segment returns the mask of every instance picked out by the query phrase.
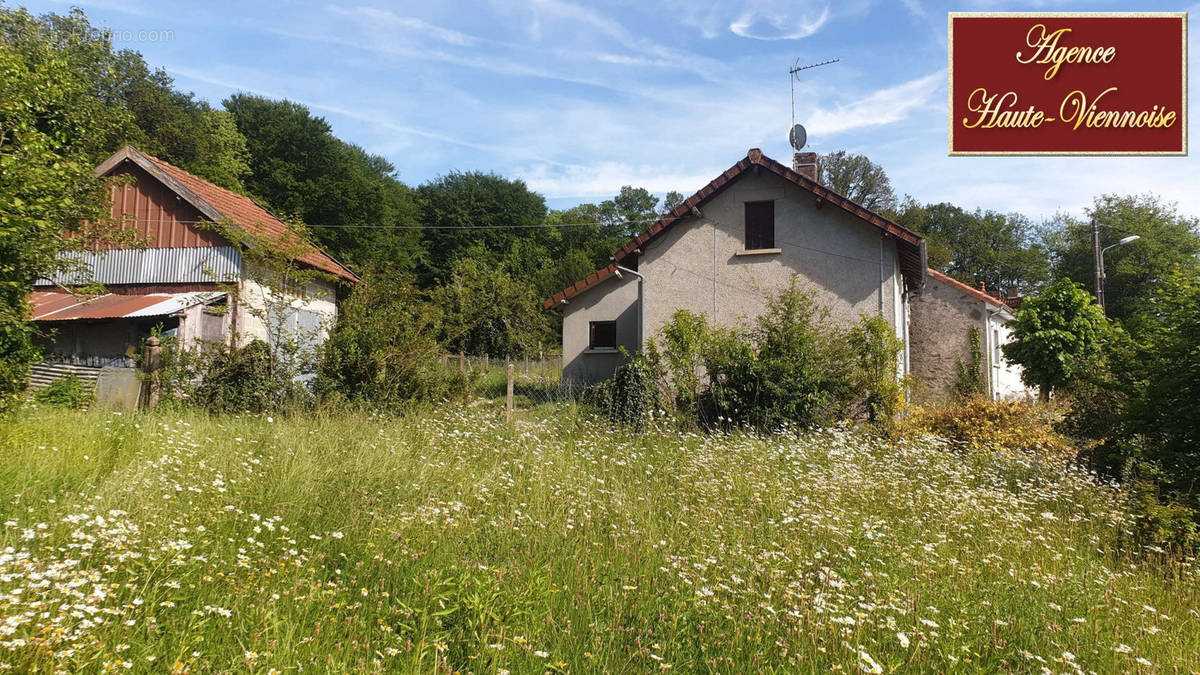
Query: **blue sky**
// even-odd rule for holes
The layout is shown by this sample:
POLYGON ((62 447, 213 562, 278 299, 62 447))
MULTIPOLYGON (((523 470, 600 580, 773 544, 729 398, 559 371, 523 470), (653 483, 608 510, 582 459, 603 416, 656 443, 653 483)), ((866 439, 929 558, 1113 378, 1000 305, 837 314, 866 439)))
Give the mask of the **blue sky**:
MULTIPOLYGON (((217 104, 232 92, 245 91, 302 102, 327 119, 337 135, 391 160, 405 182, 415 185, 452 170, 488 170, 523 179, 557 208, 610 197, 624 184, 692 193, 755 147, 786 163, 790 156, 788 66, 839 58, 839 63, 807 71, 796 84, 796 119, 808 127, 811 150, 862 152, 885 167, 899 195, 1048 217, 1060 210, 1077 213, 1099 193, 1155 192, 1177 202, 1185 213, 1200 215, 1200 165, 1194 158, 967 158, 946 156, 946 12, 982 10, 1195 11, 1200 6, 1150 2, 962 2, 841 0, 667 0, 663 2, 551 0, 397 3, 371 2, 186 2, 175 0, 98 0, 94 2, 9 2, 39 13, 81 6, 94 23, 114 30, 118 46, 141 51, 151 65, 165 68, 181 87, 217 104)), ((1200 50, 1191 39, 1191 66, 1200 50)))

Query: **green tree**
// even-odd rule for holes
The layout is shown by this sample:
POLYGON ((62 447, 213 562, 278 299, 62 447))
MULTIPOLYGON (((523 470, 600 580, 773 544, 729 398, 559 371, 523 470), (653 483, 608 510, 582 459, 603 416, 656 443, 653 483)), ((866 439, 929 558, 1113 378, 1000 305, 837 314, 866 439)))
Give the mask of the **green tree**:
POLYGON ((93 175, 94 160, 103 150, 105 139, 115 138, 128 123, 128 115, 96 97, 92 81, 71 60, 69 51, 93 37, 89 34, 52 33, 26 11, 0 8, 0 410, 10 407, 26 383, 29 367, 40 355, 34 344, 35 329, 29 321, 27 300, 36 279, 51 275, 61 264, 57 255, 72 243, 67 235, 79 230, 81 221, 102 222, 107 216, 105 188, 93 175))
POLYGON ((163 69, 151 69, 139 53, 129 50, 114 51, 108 31, 92 27, 83 11, 74 10, 65 15, 47 14, 35 20, 38 30, 70 63, 78 76, 90 83, 94 97, 123 119, 90 141, 98 150, 97 161, 124 144, 129 144, 230 189, 241 192, 243 179, 248 172, 243 139, 205 102, 175 89, 173 80, 163 69))
POLYGON ((513 278, 503 267, 488 263, 485 256, 476 251, 472 254, 463 256, 456 261, 447 282, 431 291, 432 298, 443 310, 444 344, 453 352, 504 357, 530 356, 552 340, 546 315, 539 307, 540 298, 528 282, 513 278))
POLYGON ((681 193, 677 191, 670 191, 665 195, 661 212, 663 214, 669 213, 686 200, 686 197, 681 193))
POLYGON ((821 156, 819 164, 819 182, 834 191, 873 211, 890 211, 896 206, 896 198, 890 180, 882 167, 861 154, 850 154, 845 151, 838 151, 821 156))
POLYGON ((404 272, 414 270, 422 258, 417 204, 412 190, 395 178, 393 166, 384 159, 337 139, 325 119, 313 116, 305 106, 291 101, 277 101, 246 94, 236 94, 223 102, 249 148, 251 173, 246 182, 248 192, 259 197, 277 213, 293 215, 313 227, 314 238, 334 257, 353 265, 404 272))
POLYGON ((1026 298, 1019 308, 1012 326, 1012 340, 1002 347, 1005 357, 1023 367, 1022 378, 1026 384, 1039 387, 1043 400, 1048 399, 1051 392, 1085 373, 1095 365, 1108 332, 1108 324, 1102 311, 1088 292, 1068 279, 1063 279, 1043 289, 1036 295, 1026 298))
POLYGON ((920 232, 927 238, 928 265, 973 287, 982 282, 991 290, 1036 288, 1046 282, 1050 266, 1048 253, 1037 240, 1035 228, 1027 218, 1019 214, 1005 214, 977 209, 972 212, 948 203, 919 205, 907 198, 896 214, 898 223, 920 232))
POLYGON ((428 253, 423 278, 426 284, 436 279, 448 279, 457 260, 472 250, 503 256, 522 240, 544 246, 549 236, 544 227, 495 228, 496 225, 514 226, 534 226, 542 224, 548 214, 544 197, 529 190, 524 181, 508 179, 492 173, 454 171, 419 187, 417 191, 421 210, 421 222, 427 228, 424 233, 424 244, 428 253))
POLYGON ((1046 239, 1053 255, 1055 275, 1068 277, 1090 289, 1094 289, 1091 218, 1095 219, 1102 225, 1102 245, 1107 246, 1128 235, 1139 235, 1141 239, 1131 244, 1112 249, 1105 254, 1105 269, 1107 277, 1105 284, 1106 310, 1110 318, 1124 320, 1139 314, 1154 296, 1159 285, 1176 269, 1185 274, 1200 268, 1200 219, 1179 214, 1176 206, 1153 195, 1104 195, 1096 198, 1084 219, 1061 215, 1048 228, 1046 239))
POLYGON ((1138 349, 1140 374, 1136 397, 1130 407, 1129 430, 1142 437, 1153 450, 1153 458, 1176 480, 1175 489, 1186 487, 1187 500, 1193 508, 1200 508, 1200 490, 1194 481, 1200 469, 1200 273, 1192 269, 1169 274, 1142 311, 1131 322, 1138 349))

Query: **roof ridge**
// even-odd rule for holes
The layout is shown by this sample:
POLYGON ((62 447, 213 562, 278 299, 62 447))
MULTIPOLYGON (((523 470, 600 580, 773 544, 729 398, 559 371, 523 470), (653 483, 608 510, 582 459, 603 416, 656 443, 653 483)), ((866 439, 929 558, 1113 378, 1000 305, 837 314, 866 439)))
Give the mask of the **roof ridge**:
POLYGON ((215 184, 167 161, 126 145, 95 168, 97 176, 106 175, 126 159, 133 161, 170 189, 191 203, 206 217, 215 221, 228 220, 245 232, 275 240, 287 233, 298 238, 307 252, 292 256, 298 262, 353 282, 359 281, 359 277, 252 197, 215 184))
MULTIPOLYGON (((692 213, 695 208, 717 195, 752 166, 762 167, 791 183, 816 195, 819 200, 827 201, 901 241, 918 249, 915 258, 907 258, 909 271, 924 278, 923 236, 916 233, 832 190, 765 155, 759 148, 751 148, 744 157, 640 233, 634 236, 611 256, 616 261, 636 251, 644 244, 692 213)), ((608 276, 584 284, 607 268, 602 269, 551 296, 542 303, 543 309, 550 309, 608 276)), ((901 262, 902 274, 905 265, 901 262)))

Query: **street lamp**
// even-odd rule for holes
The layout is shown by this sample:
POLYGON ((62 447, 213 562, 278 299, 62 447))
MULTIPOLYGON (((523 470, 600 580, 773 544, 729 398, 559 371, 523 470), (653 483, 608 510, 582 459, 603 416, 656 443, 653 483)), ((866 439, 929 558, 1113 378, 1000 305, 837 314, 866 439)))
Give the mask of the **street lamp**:
POLYGON ((1106 247, 1101 247, 1099 223, 1093 219, 1092 224, 1095 279, 1096 295, 1099 306, 1104 310, 1106 305, 1104 290, 1105 271, 1104 260, 1104 252, 1113 248, 1131 243, 1140 239, 1140 235, 1129 235, 1106 247))

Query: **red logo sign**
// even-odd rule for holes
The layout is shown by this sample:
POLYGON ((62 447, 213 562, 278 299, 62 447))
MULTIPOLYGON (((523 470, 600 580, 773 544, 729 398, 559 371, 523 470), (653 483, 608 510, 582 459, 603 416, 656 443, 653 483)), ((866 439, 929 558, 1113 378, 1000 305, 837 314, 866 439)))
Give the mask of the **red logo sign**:
POLYGON ((1112 14, 1108 13, 950 13, 949 18, 949 143, 951 155, 1032 155, 1109 154, 1187 155, 1186 78, 1187 13, 1112 14))

